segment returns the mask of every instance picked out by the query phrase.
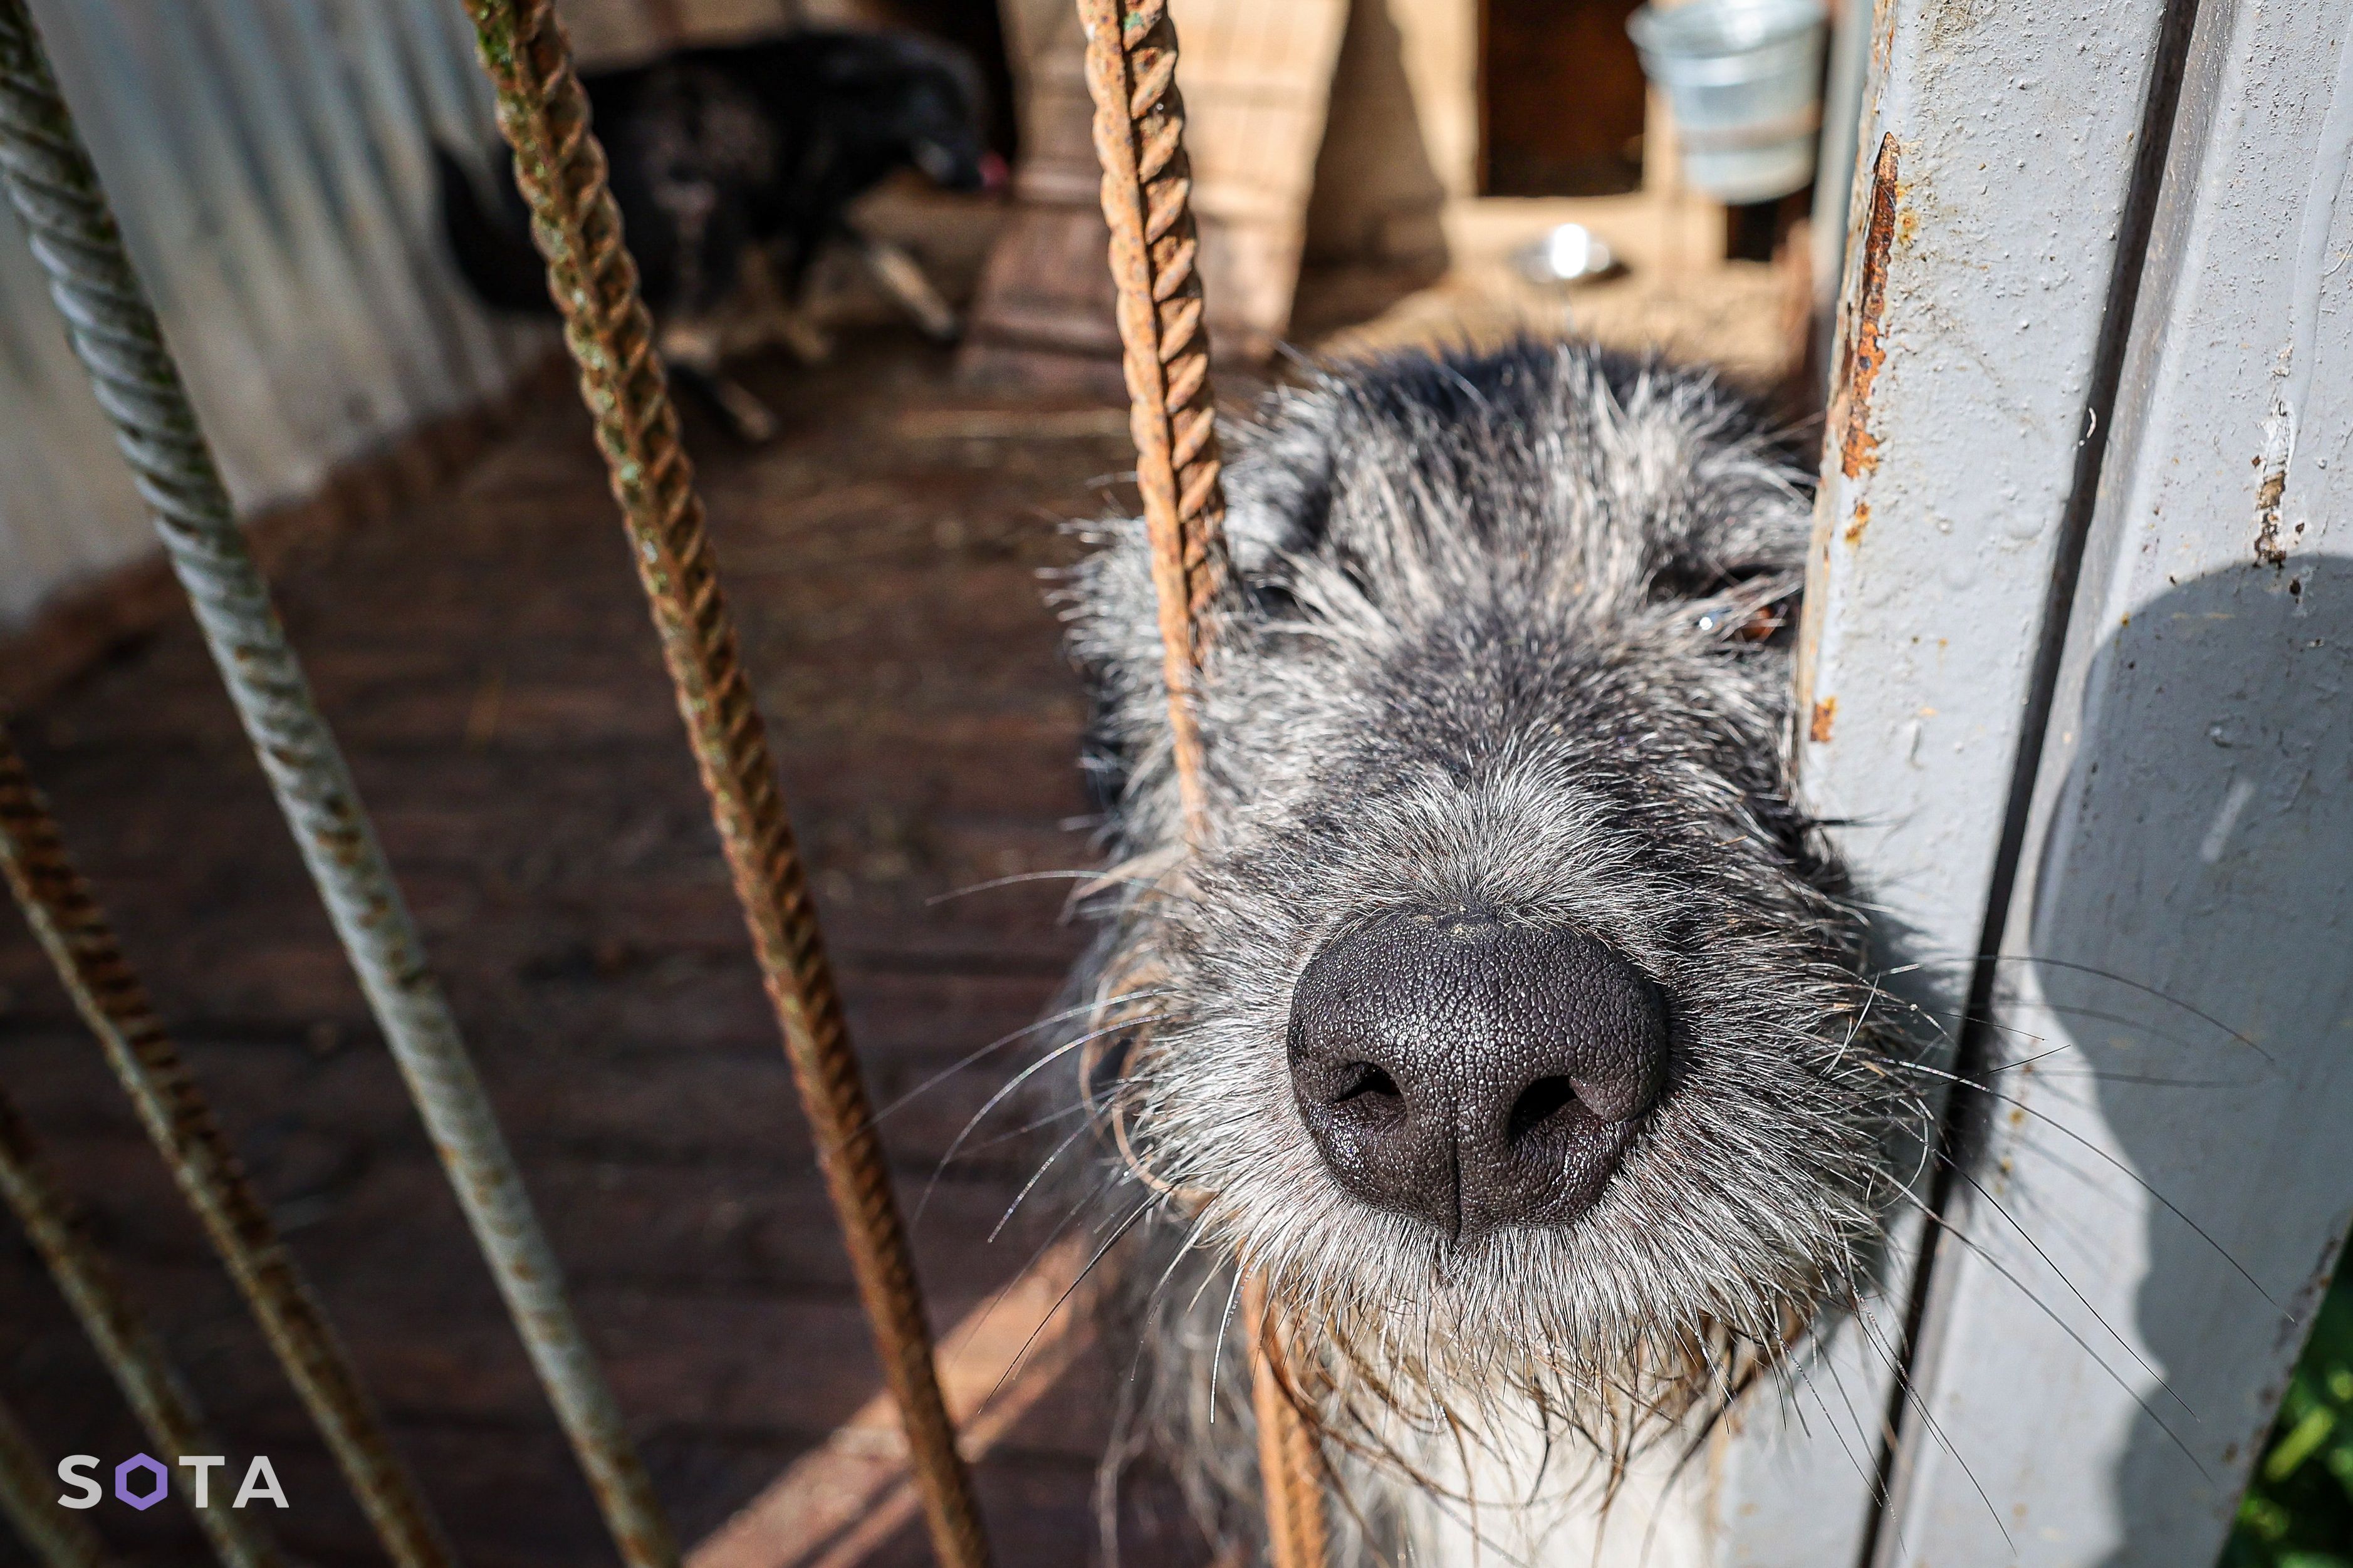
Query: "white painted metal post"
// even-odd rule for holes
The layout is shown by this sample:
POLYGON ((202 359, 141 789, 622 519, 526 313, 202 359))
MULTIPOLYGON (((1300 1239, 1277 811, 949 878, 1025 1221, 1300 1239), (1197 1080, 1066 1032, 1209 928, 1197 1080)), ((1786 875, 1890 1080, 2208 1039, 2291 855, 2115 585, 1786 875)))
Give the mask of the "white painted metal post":
MULTIPOLYGON (((2162 0, 2100 0, 2075 8, 1880 5, 1849 216, 1844 290, 1803 636, 1797 744, 1808 805, 1828 820, 1873 910, 1885 963, 1923 966, 1890 976, 1891 992, 1955 1034, 1997 884, 2013 778, 2035 699, 2051 584, 2087 502, 2081 444, 2103 386, 2104 322, 2119 275, 2129 272, 2136 153, 2165 26, 2162 0)), ((1900 1400, 1890 1365, 1904 1352, 1919 1225, 1903 1225, 1881 1290, 1838 1330, 1785 1400, 1762 1402, 1721 1446, 1707 1501, 1711 1563, 1751 1568, 1821 1568, 1859 1563, 1873 1533, 1889 1417, 1900 1400)))
POLYGON ((1971 1244, 1943 1248, 1919 1377, 1937 1432, 1907 1434, 1907 1479, 1882 1544, 1881 1563, 2143 1568, 2213 1563, 2301 1335, 2273 1304, 2309 1311, 2353 1210, 2344 1155, 2353 1109, 2353 545, 2333 519, 2353 508, 2353 61, 2341 5, 2322 0, 2209 3, 2199 15, 2097 510, 2088 539, 2003 949, 1998 1048, 2010 1059, 1985 1154, 1953 1217, 1971 1244))

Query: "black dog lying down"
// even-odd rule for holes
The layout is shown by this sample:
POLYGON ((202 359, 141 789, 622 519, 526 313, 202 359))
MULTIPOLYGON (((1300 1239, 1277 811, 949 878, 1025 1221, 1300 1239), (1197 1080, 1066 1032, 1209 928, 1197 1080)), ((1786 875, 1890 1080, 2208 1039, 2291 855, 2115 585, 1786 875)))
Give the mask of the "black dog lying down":
MULTIPOLYGON (((774 418, 748 392, 720 375, 722 354, 780 338, 807 359, 822 356, 823 340, 797 311, 813 265, 828 243, 848 242, 882 285, 934 338, 954 339, 956 317, 902 250, 857 231, 846 214, 850 204, 900 168, 914 167, 948 190, 980 190, 1001 179, 1002 164, 983 142, 981 79, 971 59, 948 46, 907 35, 812 29, 758 43, 681 50, 648 64, 582 77, 646 300, 662 325, 661 348, 672 370, 709 395, 747 439, 772 434, 774 418), (751 319, 731 335, 722 313, 751 319)), ((459 157, 437 147, 443 225, 460 274, 494 309, 554 314, 544 274, 508 158, 499 156, 496 205, 486 204, 459 157)))

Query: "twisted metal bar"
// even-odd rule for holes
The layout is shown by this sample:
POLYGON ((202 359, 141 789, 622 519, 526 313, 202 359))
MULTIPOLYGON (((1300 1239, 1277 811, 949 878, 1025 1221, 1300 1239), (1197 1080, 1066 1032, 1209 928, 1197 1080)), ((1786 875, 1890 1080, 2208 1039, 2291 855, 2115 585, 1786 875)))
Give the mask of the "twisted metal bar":
POLYGON ((679 1558, 617 1405, 573 1315, 555 1260, 333 737, 321 716, 237 523, 229 498, 22 0, 0 0, 0 182, 25 223, 77 354, 89 373, 223 679, 543 1385, 630 1568, 673 1568, 679 1558))
POLYGON ((1323 1460, 1314 1437, 1282 1383, 1279 1340, 1274 1333, 1262 1275, 1251 1274, 1244 1284, 1242 1310, 1246 1342, 1253 1348, 1253 1410, 1258 1421, 1260 1460, 1271 1560, 1276 1568, 1321 1568, 1329 1559, 1328 1528, 1322 1496, 1323 1460))
POLYGON ((1215 427, 1197 236, 1189 206, 1190 175, 1183 146, 1184 107, 1175 81, 1176 39, 1163 0, 1122 6, 1121 0, 1078 0, 1086 38, 1085 72, 1095 110, 1092 134, 1103 168, 1102 205, 1111 234, 1108 260, 1117 286, 1117 315, 1138 460, 1138 483, 1152 545, 1175 763, 1188 837, 1198 840, 1207 830, 1202 745, 1195 699, 1196 681, 1213 634, 1214 613, 1226 589, 1221 464, 1215 427))
POLYGON ((0 1405, 0 1509, 46 1568, 106 1568, 107 1557, 94 1532, 78 1514, 66 1511, 54 1500, 55 1479, 30 1439, 5 1405, 0 1405))
POLYGON ((647 313, 580 87, 551 0, 467 0, 533 221, 638 568, 796 1081, 891 1390, 905 1426, 935 1554, 953 1568, 979 1568, 987 1554, 977 1510, 938 1385, 933 1349, 913 1262, 759 717, 745 675, 647 313))
POLYGON ((54 819, 5 729, 0 725, 0 869, 74 1003, 102 1047, 145 1128, 246 1300, 393 1560, 404 1568, 445 1568, 456 1560, 410 1475, 394 1452, 377 1413, 312 1289, 283 1246, 271 1219, 152 1006, 94 896, 69 859, 54 819))
MULTIPOLYGON (((1108 260, 1117 287, 1117 313, 1162 636, 1173 753, 1187 838, 1198 847, 1208 833, 1197 688, 1228 580, 1220 457, 1215 431, 1197 234, 1189 209, 1190 171, 1183 148, 1184 110, 1176 81, 1176 39, 1166 0, 1077 0, 1085 37, 1085 71, 1094 110, 1092 135, 1103 170, 1102 205, 1111 234, 1108 260)), ((1258 1350, 1252 1386, 1270 1544, 1276 1568, 1321 1568, 1328 1554, 1321 1464, 1314 1437, 1280 1376, 1262 1280, 1253 1273, 1244 1287, 1243 1335, 1258 1350)))
MULTIPOLYGON (((8 1098, 0 1094, 0 1197, 11 1207, 165 1464, 182 1456, 230 1453, 208 1427, 193 1396, 111 1269, 94 1250, 70 1203, 56 1184, 26 1122, 8 1098)), ((256 1516, 223 1507, 191 1510, 222 1562, 230 1568, 283 1568, 284 1558, 256 1516)))

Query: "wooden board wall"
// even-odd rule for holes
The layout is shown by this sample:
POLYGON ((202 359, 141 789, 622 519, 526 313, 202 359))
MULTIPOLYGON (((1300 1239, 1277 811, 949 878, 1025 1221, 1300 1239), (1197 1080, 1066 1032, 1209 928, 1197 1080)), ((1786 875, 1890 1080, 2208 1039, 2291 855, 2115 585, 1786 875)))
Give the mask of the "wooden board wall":
MULTIPOLYGON (((1276 6, 1248 0, 1176 0, 1196 215, 1202 235, 1204 286, 1213 347, 1221 358, 1254 361, 1269 357, 1287 327, 1334 71, 1348 9, 1345 0, 1300 0, 1276 6)), ((1000 241, 982 282, 965 358, 966 372, 983 379, 1016 375, 1116 383, 1117 343, 1080 30, 1074 7, 1032 4, 1008 8, 1024 91, 1023 154, 1015 187, 1023 208, 1000 241)))

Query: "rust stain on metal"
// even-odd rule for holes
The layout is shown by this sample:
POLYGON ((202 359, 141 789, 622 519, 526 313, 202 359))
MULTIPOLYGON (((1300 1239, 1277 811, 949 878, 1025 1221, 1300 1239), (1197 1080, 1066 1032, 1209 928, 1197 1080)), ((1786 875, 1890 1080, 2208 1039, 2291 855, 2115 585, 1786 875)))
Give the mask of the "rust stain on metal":
POLYGON ((1851 480, 1876 468, 1879 443, 1870 429, 1873 388, 1885 358, 1883 324, 1890 256, 1897 236, 1900 194, 1897 142, 1892 132, 1883 135, 1875 159, 1861 250, 1853 317, 1843 342, 1844 353, 1838 367, 1830 423, 1838 447, 1841 472, 1851 480))
POLYGON ((2259 563, 2274 567, 2284 566, 2288 553, 2280 538, 2280 521, 2286 478, 2284 462, 2263 472, 2256 496, 2257 533, 2253 552, 2259 563))
POLYGON ((1831 742, 1837 703, 1836 697, 1820 699, 1812 704, 1808 735, 1814 743, 1826 743, 1831 742))
POLYGON ((1849 548, 1858 546, 1871 520, 1871 508, 1866 500, 1858 500, 1854 504, 1850 521, 1843 533, 1843 538, 1849 548))

